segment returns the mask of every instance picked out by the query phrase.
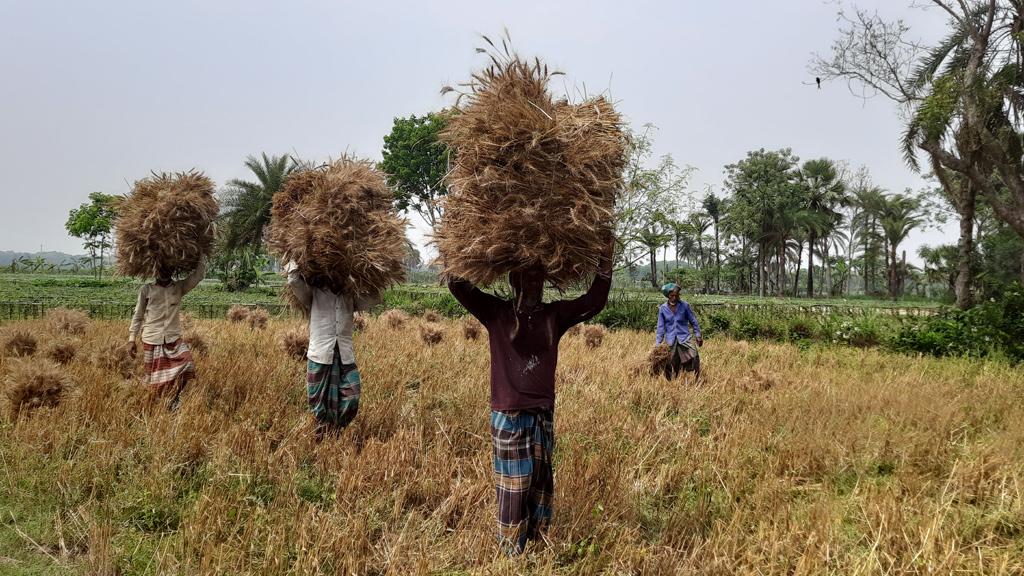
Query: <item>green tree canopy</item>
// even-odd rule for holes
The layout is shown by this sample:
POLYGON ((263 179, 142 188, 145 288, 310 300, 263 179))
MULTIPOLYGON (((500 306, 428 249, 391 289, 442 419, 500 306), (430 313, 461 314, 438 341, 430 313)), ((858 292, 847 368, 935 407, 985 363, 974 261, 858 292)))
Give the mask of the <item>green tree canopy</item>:
POLYGON ((405 212, 411 210, 417 213, 434 229, 439 222, 443 212, 439 200, 448 192, 442 180, 448 169, 449 150, 438 138, 438 134, 446 127, 449 112, 431 112, 424 116, 411 116, 407 118, 395 118, 391 132, 384 137, 383 160, 380 164, 381 170, 387 174, 388 182, 395 194, 395 204, 398 210, 405 212))
POLYGON ((112 233, 113 221, 116 216, 114 196, 100 192, 89 193, 89 201, 70 211, 65 227, 70 235, 84 240, 84 246, 89 252, 93 267, 102 279, 103 260, 104 254, 112 245, 112 233), (99 266, 94 265, 98 255, 99 266))
POLYGON ((771 151, 761 150, 748 152, 747 157, 734 164, 727 165, 725 186, 732 192, 729 213, 729 227, 732 232, 745 238, 758 246, 758 289, 760 297, 765 295, 765 268, 770 249, 782 250, 794 231, 797 221, 793 216, 800 207, 800 188, 796 167, 799 160, 789 149, 771 151))

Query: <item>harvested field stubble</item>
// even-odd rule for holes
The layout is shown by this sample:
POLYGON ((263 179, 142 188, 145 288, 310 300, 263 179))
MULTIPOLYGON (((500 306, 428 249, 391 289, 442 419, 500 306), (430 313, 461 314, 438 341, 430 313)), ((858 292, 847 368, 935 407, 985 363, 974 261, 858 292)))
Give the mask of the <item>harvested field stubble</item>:
POLYGON ((45 317, 52 331, 59 333, 74 335, 83 335, 89 322, 88 314, 80 310, 69 309, 65 308, 57 308, 48 310, 45 317))
MULTIPOLYGON (((377 317, 356 337, 356 354, 364 384, 358 418, 339 437, 314 443, 305 401, 304 367, 266 339, 300 324, 273 320, 264 333, 225 320, 196 322, 215 342, 197 361, 199 379, 188 388, 178 412, 140 411, 137 387, 79 360, 72 361, 74 389, 42 418, 0 419, 0 497, 34 547, 12 530, 0 531, 0 549, 17 563, 52 562, 44 553, 78 541, 87 554, 61 556, 62 572, 97 573, 97 566, 115 566, 118 573, 340 573, 731 574, 1015 574, 1024 571, 1021 547, 1024 471, 1024 372, 1001 363, 954 359, 911 358, 864 350, 707 340, 701 356, 710 376, 704 386, 682 386, 632 371, 650 352, 651 333, 607 332, 602 348, 590 349, 581 337, 562 341, 558 374, 556 508, 550 545, 522 559, 505 559, 495 552, 486 339, 447 338, 429 348, 377 317)), ((82 354, 123 338, 125 324, 97 320, 81 344, 82 354)), ((0 373, 10 375, 17 360, 2 358, 0 373)), ((446 331, 459 330, 459 323, 443 321, 446 331)), ((32 332, 42 323, 15 324, 32 332)))

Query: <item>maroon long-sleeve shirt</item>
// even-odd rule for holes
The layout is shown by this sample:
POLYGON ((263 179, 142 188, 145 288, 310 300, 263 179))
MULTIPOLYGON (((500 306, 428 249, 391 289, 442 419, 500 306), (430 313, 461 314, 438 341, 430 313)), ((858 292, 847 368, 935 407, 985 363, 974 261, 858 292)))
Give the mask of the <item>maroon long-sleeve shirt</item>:
POLYGON ((555 399, 554 385, 559 340, 568 329, 595 316, 606 305, 611 283, 610 278, 598 274, 587 293, 575 299, 542 304, 538 309, 530 313, 517 314, 514 303, 485 293, 463 280, 451 280, 448 287, 458 301, 487 328, 491 355, 491 409, 504 411, 554 407, 555 399))

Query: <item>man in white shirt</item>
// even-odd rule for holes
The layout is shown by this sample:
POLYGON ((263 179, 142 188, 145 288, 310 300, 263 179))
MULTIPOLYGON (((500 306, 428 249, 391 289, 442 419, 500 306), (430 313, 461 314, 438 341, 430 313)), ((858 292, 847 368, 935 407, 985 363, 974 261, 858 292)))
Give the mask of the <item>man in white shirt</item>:
POLYGON ((145 374, 142 381, 156 396, 170 395, 170 406, 172 410, 178 406, 181 394, 187 383, 194 378, 196 373, 195 364, 188 344, 182 337, 180 322, 180 311, 183 297, 198 285, 205 275, 205 261, 200 261, 196 269, 185 279, 175 281, 169 272, 163 271, 155 282, 141 286, 129 331, 127 348, 133 358, 137 355, 136 339, 141 336, 144 354, 145 374))
POLYGON ((350 423, 357 413, 361 386, 360 376, 355 363, 353 340, 354 312, 369 310, 380 301, 379 295, 364 297, 339 294, 327 289, 308 284, 293 262, 286 266, 288 287, 299 302, 309 314, 309 341, 306 386, 310 410, 319 424, 318 435, 322 435, 329 428, 342 429, 350 423))

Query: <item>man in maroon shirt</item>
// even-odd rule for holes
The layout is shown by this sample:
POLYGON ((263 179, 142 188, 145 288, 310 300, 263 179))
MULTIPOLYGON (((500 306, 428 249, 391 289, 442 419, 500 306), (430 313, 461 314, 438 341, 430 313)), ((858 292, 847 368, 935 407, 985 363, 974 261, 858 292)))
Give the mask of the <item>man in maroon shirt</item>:
POLYGON ((555 400, 554 384, 559 340, 568 329, 595 316, 607 303, 611 281, 613 241, 610 241, 600 260, 597 274, 588 292, 573 300, 546 303, 542 301, 545 276, 544 269, 534 268, 508 275, 515 301, 503 300, 481 291, 465 280, 450 279, 449 289, 458 301, 488 329, 490 350, 491 423, 494 467, 497 489, 499 541, 506 552, 521 553, 529 539, 540 540, 551 518, 553 493, 552 451, 554 446, 553 415, 555 400))

